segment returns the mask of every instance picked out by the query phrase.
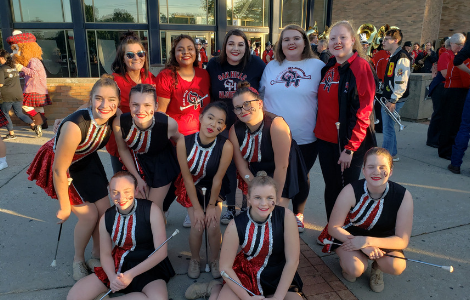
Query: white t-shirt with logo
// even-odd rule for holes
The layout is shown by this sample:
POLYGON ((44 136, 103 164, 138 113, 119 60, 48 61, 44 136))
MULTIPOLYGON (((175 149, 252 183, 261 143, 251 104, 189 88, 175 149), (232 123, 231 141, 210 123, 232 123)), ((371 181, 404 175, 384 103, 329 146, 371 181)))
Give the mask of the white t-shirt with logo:
POLYGON ((284 60, 281 65, 277 60, 269 62, 264 71, 260 84, 260 94, 264 101, 264 107, 266 111, 270 112, 283 117, 289 126, 292 133, 293 138, 299 145, 308 144, 316 141, 314 130, 316 122, 318 101, 317 94, 321 76, 321 68, 326 65, 320 60, 315 58, 311 58, 298 61, 292 61, 284 60))

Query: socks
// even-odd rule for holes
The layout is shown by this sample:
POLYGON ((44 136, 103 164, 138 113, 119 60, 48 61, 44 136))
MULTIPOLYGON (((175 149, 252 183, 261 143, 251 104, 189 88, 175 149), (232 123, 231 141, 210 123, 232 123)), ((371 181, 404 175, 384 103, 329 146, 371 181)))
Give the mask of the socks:
POLYGON ((0 163, 5 162, 6 164, 6 156, 4 157, 0 157, 0 163))

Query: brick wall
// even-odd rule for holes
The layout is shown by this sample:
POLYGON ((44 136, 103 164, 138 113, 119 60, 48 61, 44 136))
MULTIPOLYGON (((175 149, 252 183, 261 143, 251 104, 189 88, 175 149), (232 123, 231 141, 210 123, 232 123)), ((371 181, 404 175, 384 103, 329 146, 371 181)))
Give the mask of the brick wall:
POLYGON ((470 2, 467 0, 443 0, 441 19, 440 26, 439 37, 442 38, 460 32, 470 32, 470 2))

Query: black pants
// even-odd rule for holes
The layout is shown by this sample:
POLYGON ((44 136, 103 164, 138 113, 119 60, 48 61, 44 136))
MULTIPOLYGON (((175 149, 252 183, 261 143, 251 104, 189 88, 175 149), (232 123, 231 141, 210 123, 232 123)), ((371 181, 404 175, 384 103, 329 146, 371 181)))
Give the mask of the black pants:
POLYGON ((110 154, 110 158, 113 171, 114 174, 118 172, 123 170, 123 164, 119 159, 119 157, 114 156, 110 154))
POLYGON ((439 136, 440 136, 442 120, 443 116, 442 107, 441 103, 446 99, 442 98, 444 97, 444 91, 445 93, 444 83, 441 83, 435 87, 431 97, 433 105, 433 111, 427 133, 427 139, 426 144, 431 146, 439 144, 439 136))
POLYGON ((292 203, 293 209, 294 214, 302 213, 303 215, 304 209, 306 204, 310 189, 310 182, 309 173, 315 162, 318 154, 317 141, 307 144, 299 145, 300 150, 302 154, 305 164, 307 168, 307 177, 308 179, 307 184, 299 186, 300 189, 298 194, 292 199, 292 203))
MULTIPOLYGON (((382 133, 383 131, 381 112, 381 108, 382 108, 381 104, 376 101, 374 104, 374 110, 375 120, 377 120, 380 122, 374 125, 375 132, 382 133)), ((381 96, 382 95, 378 95, 377 97, 381 96)))
POLYGON ((353 154, 353 156, 350 167, 346 169, 341 174, 341 167, 338 163, 340 154, 339 153, 338 144, 327 142, 319 139, 317 140, 318 146, 318 154, 321 168, 325 184, 325 191, 324 195, 327 220, 329 220, 330 216, 336 200, 343 187, 348 184, 359 179, 361 171, 364 155, 367 149, 360 149, 364 147, 360 147, 358 151, 353 154), (344 186, 343 185, 343 179, 344 181, 344 186))
POLYGON ((442 105, 443 118, 441 124, 442 130, 439 139, 439 144, 438 153, 441 158, 450 158, 452 154, 452 148, 456 136, 460 126, 462 113, 468 89, 460 88, 449 88, 445 90, 442 105))

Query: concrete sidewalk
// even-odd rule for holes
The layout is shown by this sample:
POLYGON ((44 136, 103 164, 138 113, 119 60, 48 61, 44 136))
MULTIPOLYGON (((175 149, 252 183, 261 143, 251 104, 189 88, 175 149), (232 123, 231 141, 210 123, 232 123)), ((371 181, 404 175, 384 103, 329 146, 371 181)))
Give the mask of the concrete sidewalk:
MULTIPOLYGON (((406 271, 400 276, 385 275, 385 290, 379 294, 372 292, 368 285, 368 271, 353 284, 342 280, 338 259, 335 254, 325 255, 314 241, 326 222, 323 199, 324 184, 318 161, 311 171, 311 191, 305 212, 306 230, 302 235, 302 264, 311 263, 317 270, 310 272, 309 267, 301 266, 303 275, 311 275, 320 281, 308 283, 308 299, 399 299, 470 299, 470 253, 467 249, 470 244, 470 159, 464 158, 461 175, 452 174, 446 168, 450 161, 439 158, 436 149, 425 146, 427 125, 416 123, 407 123, 408 127, 398 134, 398 141, 400 161, 395 164, 392 180, 401 183, 412 193, 415 205, 413 233, 409 248, 404 252, 407 257, 442 265, 452 265, 456 271, 451 274, 441 269, 410 262, 406 271), (315 267, 324 263, 329 267, 315 267), (322 286, 316 284, 327 282, 322 286)), ((44 131, 44 137, 37 139, 32 131, 24 127, 16 127, 17 140, 6 141, 8 168, 0 172, 0 299, 64 299, 74 282, 71 276, 71 262, 73 254, 73 229, 76 219, 73 215, 64 225, 57 260, 57 268, 50 267, 54 254, 59 226, 55 222, 55 214, 59 205, 32 182, 28 181, 25 171, 39 147, 53 136, 50 130, 44 131)), ((170 210, 167 234, 171 234, 177 227, 181 233, 169 242, 168 254, 177 273, 168 285, 171 300, 183 300, 186 288, 195 281, 186 276, 189 253, 188 238, 189 230, 181 227, 186 211, 175 202, 170 210)), ((109 155, 101 150, 100 155, 107 171, 111 175, 109 155)), ((198 281, 211 280, 210 275, 203 273, 198 281)), ((5 137, 6 130, 2 127, 0 134, 5 137)), ((377 134, 380 143, 383 136, 377 134)), ((200 257, 204 257, 203 249, 200 257)))

